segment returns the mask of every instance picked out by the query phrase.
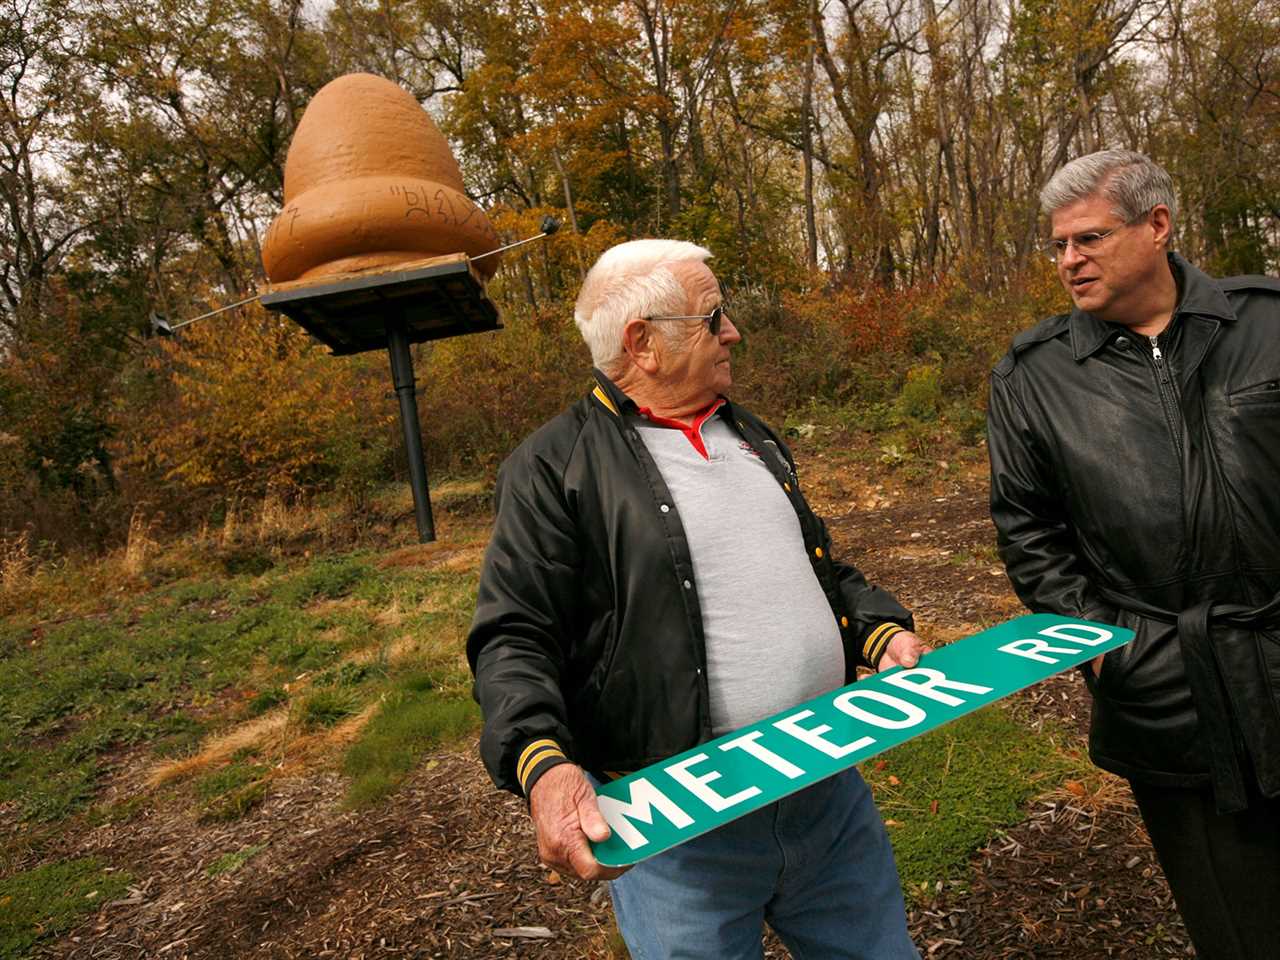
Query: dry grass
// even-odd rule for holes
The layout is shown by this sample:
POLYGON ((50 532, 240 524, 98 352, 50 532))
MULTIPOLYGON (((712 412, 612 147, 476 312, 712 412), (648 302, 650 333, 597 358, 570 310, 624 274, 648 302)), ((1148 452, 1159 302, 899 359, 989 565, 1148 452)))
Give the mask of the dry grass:
POLYGON ((147 777, 147 786, 154 787, 190 777, 208 770, 213 765, 224 762, 240 751, 252 748, 261 749, 283 743, 289 724, 289 710, 278 709, 248 721, 206 740, 199 751, 193 755, 158 764, 147 777))
POLYGON ((233 498, 228 502, 219 539, 220 546, 225 548, 235 544, 239 526, 239 502, 233 498))
POLYGON ((328 543, 333 540, 334 532, 343 519, 343 511, 339 505, 325 505, 296 499, 292 501, 273 491, 263 498, 258 507, 253 530, 253 537, 258 544, 275 544, 287 541, 313 538, 322 543, 328 543))
MULTIPOLYGON (((376 700, 331 727, 311 732, 306 731, 289 706, 279 708, 207 738, 195 754, 158 764, 146 775, 145 784, 151 788, 198 776, 248 750, 280 758, 271 777, 293 775, 326 764, 356 741, 381 704, 376 700)), ((388 644, 370 646, 351 652, 335 666, 381 662, 392 667, 403 666, 413 661, 423 661, 425 653, 437 644, 426 644, 421 637, 403 633, 388 644)), ((284 686, 295 700, 312 687, 310 677, 302 675, 284 686)), ((351 601, 333 600, 316 605, 330 610, 349 605, 351 601)))
POLYGON ((317 768, 330 766, 335 759, 357 741, 363 731, 380 707, 380 703, 374 702, 330 728, 323 729, 293 739, 284 746, 282 761, 272 775, 283 777, 301 775, 317 768))
POLYGON ((393 598, 389 604, 376 611, 373 618, 375 624, 388 627, 397 627, 405 620, 405 614, 398 598, 393 598))
POLYGON ((458 572, 463 572, 476 569, 480 566, 484 552, 484 547, 474 547, 458 551, 445 559, 438 565, 440 569, 458 572))
POLYGON ((421 652, 423 644, 419 638, 406 634, 396 638, 386 649, 386 657, 388 662, 392 664, 401 664, 412 656, 421 652))
POLYGON ((982 625, 973 623, 951 624, 942 623, 934 624, 922 620, 917 626, 917 632, 930 644, 936 647, 941 647, 979 632, 984 629, 982 625))
POLYGON ((330 728, 306 733, 294 719, 289 708, 281 708, 248 721, 206 740, 198 752, 190 756, 156 765, 147 776, 146 785, 151 788, 195 777, 231 760, 236 755, 248 750, 280 758, 280 762, 273 767, 271 777, 294 776, 316 767, 328 765, 336 756, 353 744, 380 706, 375 701, 330 728))
POLYGON ((428 544, 415 544, 389 551, 379 561, 378 566, 383 569, 398 568, 428 568, 433 566, 452 555, 457 548, 455 544, 442 539, 428 544))
POLYGON ((27 583, 38 567, 37 558, 31 553, 30 530, 24 530, 10 537, 0 537, 0 584, 6 591, 15 589, 27 583))
POLYGON ((1043 799, 1057 802, 1068 810, 1078 811, 1077 815, 1095 816, 1102 813, 1117 812, 1132 813, 1137 809, 1128 782, 1122 778, 1097 768, 1091 768, 1086 776, 1079 779, 1066 780, 1063 784, 1046 794, 1043 799))
POLYGON ((131 576, 140 576, 145 570, 148 557, 159 545, 152 535, 158 517, 153 517, 150 521, 145 518, 143 505, 137 505, 131 515, 122 563, 126 573, 131 576))

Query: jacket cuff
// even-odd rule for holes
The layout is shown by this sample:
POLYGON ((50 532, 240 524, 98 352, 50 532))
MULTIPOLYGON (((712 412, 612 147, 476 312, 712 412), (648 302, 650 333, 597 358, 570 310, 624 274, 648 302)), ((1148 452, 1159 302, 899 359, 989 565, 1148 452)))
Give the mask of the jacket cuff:
POLYGON ((537 779, 553 767, 570 761, 556 741, 549 738, 540 738, 530 742, 520 752, 516 766, 516 776, 523 794, 527 799, 537 779))
POLYGON ((868 664, 876 668, 887 647, 894 636, 906 630, 898 623, 886 622, 878 625, 869 633, 863 644, 863 655, 868 664))

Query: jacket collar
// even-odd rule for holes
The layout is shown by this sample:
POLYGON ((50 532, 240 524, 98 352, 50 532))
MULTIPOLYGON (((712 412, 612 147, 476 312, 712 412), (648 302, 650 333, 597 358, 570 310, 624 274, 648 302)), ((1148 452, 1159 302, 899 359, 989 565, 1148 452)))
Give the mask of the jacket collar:
MULTIPOLYGON (((1168 254, 1170 268, 1179 282, 1181 296, 1173 315, 1197 315, 1225 321, 1234 320, 1234 313, 1225 295, 1214 280, 1175 252, 1168 254)), ((1074 359, 1079 363, 1096 353, 1115 336, 1120 329, 1119 325, 1108 323, 1099 319, 1090 313, 1076 308, 1070 313, 1069 324, 1074 359)))
MULTIPOLYGON (((592 367, 592 376, 596 382, 589 394, 593 401, 615 417, 621 419, 625 414, 632 413, 639 415, 639 409, 636 403, 599 369, 592 367)), ((734 419, 733 411, 732 403, 726 398, 720 397, 724 401, 714 413, 734 419)))
POLYGON ((636 409, 635 403, 608 377, 599 369, 592 367, 592 375, 596 382, 591 392, 592 399, 616 418, 620 418, 623 412, 629 409, 636 409))

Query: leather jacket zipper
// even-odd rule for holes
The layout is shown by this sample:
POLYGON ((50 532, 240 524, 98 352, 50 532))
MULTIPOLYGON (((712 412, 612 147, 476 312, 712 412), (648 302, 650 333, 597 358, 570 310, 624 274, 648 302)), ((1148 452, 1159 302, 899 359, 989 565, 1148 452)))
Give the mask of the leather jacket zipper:
POLYGON ((1172 416, 1170 412, 1170 398, 1166 392, 1166 385, 1172 395, 1173 406, 1178 407, 1176 392, 1168 372, 1163 353, 1159 345, 1157 336, 1150 334, 1147 338, 1150 345, 1152 358, 1157 374, 1157 387, 1162 408, 1180 460, 1183 454, 1179 425, 1180 417, 1172 416))

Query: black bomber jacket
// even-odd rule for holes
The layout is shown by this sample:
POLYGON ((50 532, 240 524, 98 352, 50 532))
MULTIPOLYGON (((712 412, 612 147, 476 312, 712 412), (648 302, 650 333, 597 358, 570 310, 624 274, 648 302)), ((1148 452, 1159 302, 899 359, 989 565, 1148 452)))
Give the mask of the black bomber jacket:
POLYGON ((1214 280, 1173 253, 1169 259, 1180 293, 1171 325, 1154 341, 1079 310, 1052 318, 1019 336, 992 375, 988 417, 992 513, 1004 562, 1017 593, 1030 609, 1113 622, 1137 630, 1134 641, 1105 657, 1098 679, 1085 671, 1094 699, 1089 748, 1096 764, 1124 776, 1166 786, 1213 782, 1219 810, 1239 809, 1244 778, 1253 775, 1265 796, 1280 794, 1280 389, 1280 280, 1262 277, 1214 280))
MULTIPOLYGON (((631 771, 696 746, 712 737, 699 592, 681 519, 667 487, 635 427, 640 416, 633 402, 599 371, 590 393, 526 439, 501 466, 495 494, 496 522, 484 559, 467 652, 485 722, 479 750, 496 785, 526 796, 540 776, 556 764, 571 760, 599 776, 631 771)), ((890 594, 868 584, 857 568, 832 560, 828 532, 802 496, 790 451, 768 427, 742 408, 727 402, 718 411, 761 456, 795 509, 813 567, 842 631, 847 683, 854 679, 857 666, 877 663, 893 634, 912 627, 912 617, 890 594)))

